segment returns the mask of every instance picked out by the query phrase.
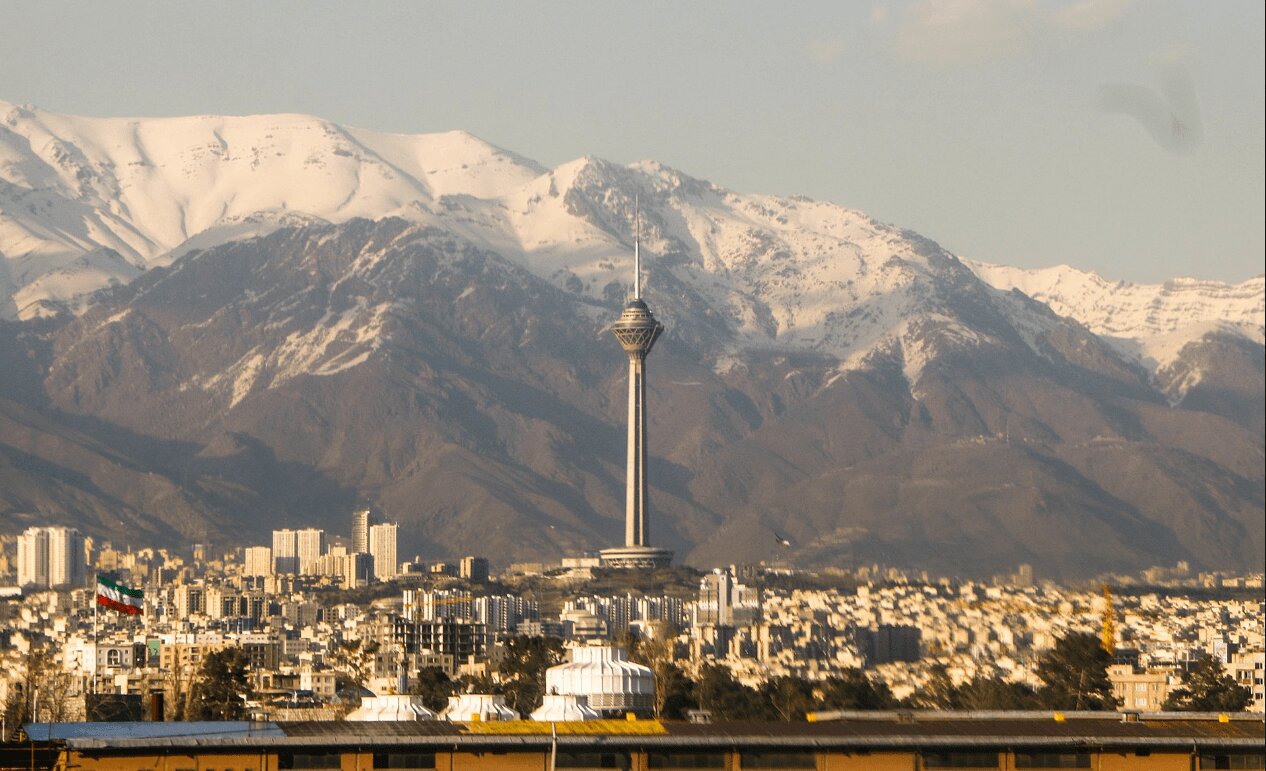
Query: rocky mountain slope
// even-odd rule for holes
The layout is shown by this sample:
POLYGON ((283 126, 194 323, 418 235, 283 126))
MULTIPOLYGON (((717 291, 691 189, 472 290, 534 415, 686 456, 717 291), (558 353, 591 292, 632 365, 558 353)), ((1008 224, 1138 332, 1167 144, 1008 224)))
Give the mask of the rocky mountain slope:
POLYGON ((0 139, 0 242, 13 292, 10 322, 0 323, 6 385, 0 392, 0 512, 14 527, 37 513, 112 534, 115 516, 138 538, 261 539, 272 526, 314 523, 342 532, 349 507, 365 499, 402 524, 403 551, 433 557, 476 551, 502 562, 598 548, 618 540, 622 511, 624 359, 605 329, 627 295, 634 199, 641 199, 648 299, 669 330, 650 360, 653 537, 693 564, 788 558, 815 564, 887 563, 982 575, 1029 561, 1050 574, 1081 575, 1186 559, 1205 567, 1259 567, 1263 558, 1262 284, 1194 290, 1159 314, 1141 312, 1147 288, 1098 294, 996 267, 965 264, 929 240, 828 203, 733 193, 651 162, 625 167, 585 158, 549 171, 462 134, 390 138, 298 116, 141 121, 81 119, 9 107, 0 139), (1219 326, 1162 361, 1139 353, 1148 342, 1202 324, 1219 326))

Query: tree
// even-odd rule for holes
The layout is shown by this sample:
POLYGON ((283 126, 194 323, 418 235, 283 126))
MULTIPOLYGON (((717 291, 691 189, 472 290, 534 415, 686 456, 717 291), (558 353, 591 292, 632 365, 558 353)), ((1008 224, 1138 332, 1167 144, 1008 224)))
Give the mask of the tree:
POLYGON ((1252 701, 1251 690, 1236 683, 1233 677, 1227 674, 1221 661, 1203 653, 1182 675, 1183 686, 1170 693, 1163 706, 1164 710, 1185 711, 1232 712, 1244 711, 1252 701))
POLYGON ((548 668, 557 664, 562 660, 563 650, 561 639, 518 635, 506 643, 505 656, 497 670, 501 685, 501 692, 505 695, 507 705, 525 716, 541 705, 545 691, 545 673, 548 668))
POLYGON ((694 683, 687 678, 675 662, 674 651, 677 630, 666 621, 654 621, 648 627, 647 637, 640 638, 629 635, 626 642, 630 661, 647 666, 652 672, 655 688, 654 715, 676 720, 684 717, 685 710, 696 706, 692 692, 694 683))
POLYGON ((874 710, 887 709, 896 706, 896 701, 886 683, 872 679, 859 669, 853 668, 842 671, 841 675, 830 677, 823 681, 819 689, 821 694, 820 705, 823 710, 874 710))
POLYGON ((930 667, 928 679, 920 689, 904 700, 907 706, 918 709, 955 709, 959 706, 957 702, 958 690, 948 673, 947 667, 943 664, 937 664, 930 667))
POLYGON ((18 727, 24 722, 39 721, 63 722, 67 717, 73 674, 58 666, 53 650, 38 647, 27 652, 22 660, 21 674, 12 681, 8 699, 4 707, 7 726, 18 727))
POLYGON ((756 690, 738 682, 727 667, 708 663, 701 668, 695 691, 696 700, 700 707, 711 712, 715 718, 721 720, 768 719, 772 716, 767 702, 756 690))
POLYGON ((491 694, 504 695, 506 690, 505 684, 494 680, 488 673, 473 675, 463 675, 458 677, 453 694, 491 694))
POLYGON ((1116 700, 1112 694, 1112 686, 1106 671, 1113 662, 1113 657, 1103 649, 1098 636, 1088 633, 1071 633, 1056 642, 1054 648, 1041 657, 1035 672, 1044 685, 1038 692, 1040 703, 1044 708, 1060 710, 1111 710, 1116 708, 1116 700))
POLYGON ((674 663, 668 663, 656 674, 656 716, 671 720, 680 720, 686 718, 686 712, 699 706, 696 696, 696 683, 687 677, 681 668, 674 663))
POLYGON ((1009 682, 995 678, 977 677, 954 690, 954 709, 975 710, 1033 710, 1042 708, 1037 692, 1026 684, 1009 682))
POLYGON ((6 735, 0 735, 0 742, 9 742, 22 724, 30 721, 27 707, 29 702, 19 683, 12 683, 8 691, 3 713, 3 724, 6 730, 6 735))
POLYGON ((253 691, 249 678, 249 660, 241 648, 226 648, 208 653, 203 660, 198 676, 191 690, 191 704, 188 714, 190 720, 238 720, 247 717, 246 700, 252 697, 253 691))
POLYGON ((425 667, 419 670, 412 693, 421 696, 425 706, 433 711, 438 712, 447 707, 448 697, 454 694, 458 687, 458 683, 450 678, 444 670, 438 667, 425 667))
POLYGON ((759 694, 768 705, 774 716, 783 721, 794 721, 803 720, 807 712, 814 708, 815 702, 812 684, 801 678, 790 676, 777 676, 764 681, 759 694))

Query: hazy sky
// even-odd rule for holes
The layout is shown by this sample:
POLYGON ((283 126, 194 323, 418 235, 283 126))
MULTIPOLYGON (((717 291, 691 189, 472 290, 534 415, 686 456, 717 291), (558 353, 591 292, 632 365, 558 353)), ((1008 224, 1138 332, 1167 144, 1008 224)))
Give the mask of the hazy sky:
POLYGON ((0 99, 87 115, 303 112, 370 129, 405 132, 463 129, 549 166, 586 154, 621 162, 651 158, 738 191, 804 195, 839 203, 922 233, 965 257, 1024 266, 1070 263, 1118 279, 1154 281, 1182 274, 1236 281, 1264 272, 1264 4, 1259 0, 1192 2, 1109 0, 915 0, 904 2, 666 3, 120 2, 53 3, 0 1, 0 99))

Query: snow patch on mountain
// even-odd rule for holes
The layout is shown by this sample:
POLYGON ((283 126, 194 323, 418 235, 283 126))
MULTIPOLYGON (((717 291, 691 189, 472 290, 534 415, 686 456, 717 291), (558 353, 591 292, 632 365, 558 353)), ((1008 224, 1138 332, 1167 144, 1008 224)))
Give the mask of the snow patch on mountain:
POLYGON ((1137 284, 1121 281, 1113 283, 1095 273, 1065 265, 1035 270, 965 261, 985 282, 1004 290, 1016 289, 1047 305, 1057 313, 1077 320, 1101 337, 1155 370, 1174 361, 1186 345, 1214 333, 1240 335, 1261 345, 1266 321, 1266 277, 1257 276, 1236 284, 1188 278, 1173 279, 1162 284, 1137 284))
MULTIPOLYGON (((242 117, 98 118, 62 115, 0 101, 0 253, 7 262, 8 283, 21 290, 53 271, 74 269, 74 262, 93 250, 108 248, 139 269, 171 261, 174 250, 201 234, 200 247, 241 236, 244 230, 264 231, 271 220, 286 225, 284 218, 267 216, 294 212, 332 222, 415 213, 418 205, 450 196, 496 196, 542 174, 540 166, 460 131, 422 135, 386 134, 344 127, 306 115, 271 115, 242 117)), ((63 281, 27 291, 22 307, 7 309, 6 316, 39 314, 39 301, 63 302, 78 289, 63 281)), ((92 284, 92 273, 81 270, 85 285, 92 284)), ((97 276, 99 284, 119 273, 97 276)))
MULTIPOLYGON (((23 318, 84 309, 91 292, 219 244, 266 236, 280 228, 398 217, 415 224, 400 239, 433 231, 503 258, 570 293, 597 320, 629 296, 636 206, 640 212, 647 298, 672 331, 711 336, 721 349, 714 367, 724 372, 749 349, 806 351, 837 358, 842 371, 875 365, 878 356, 898 361, 913 388, 930 359, 959 347, 1018 343, 1046 356, 1045 336, 1071 316, 1153 369, 1166 365, 1196 336, 1222 330, 1262 340, 1263 278, 1232 285, 1182 279, 1155 286, 1116 283, 1064 266, 1036 272, 960 260, 924 238, 837 205, 800 198, 737 194, 649 160, 625 166, 585 157, 548 169, 461 132, 424 135, 387 134, 345 127, 304 115, 143 119, 82 118, 0 103, 0 299, 0 315, 23 318)), ((298 295, 269 308, 261 328, 288 335, 274 350, 246 352, 234 366, 198 385, 226 391, 234 404, 261 383, 272 385, 303 374, 327 375, 364 363, 372 354, 390 306, 362 304, 336 311, 299 330, 288 304, 302 302, 298 295)), ((385 244, 358 256, 348 275, 369 276, 389 248, 385 244)))
POLYGON ((196 387, 210 392, 228 395, 229 406, 235 406, 257 387, 272 388, 301 376, 329 376, 364 364, 384 343, 383 328, 389 314, 398 308, 395 302, 386 302, 371 306, 365 298, 358 296, 350 307, 338 311, 330 310, 314 323, 290 332, 279 345, 254 347, 229 366, 209 377, 195 376, 182 388, 196 387))

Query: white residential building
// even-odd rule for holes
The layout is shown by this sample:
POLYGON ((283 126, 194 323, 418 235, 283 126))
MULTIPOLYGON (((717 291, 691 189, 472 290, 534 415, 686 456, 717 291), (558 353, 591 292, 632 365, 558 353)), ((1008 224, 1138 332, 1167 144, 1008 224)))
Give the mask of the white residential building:
POLYGON ((273 572, 280 574, 294 574, 299 572, 297 532, 289 529, 273 531, 271 552, 273 561, 273 572))
POLYGON ((272 575, 274 570, 272 549, 266 546, 252 546, 246 548, 244 554, 244 575, 255 577, 272 575))
POLYGON ((18 585, 32 585, 52 588, 72 586, 81 586, 85 583, 86 563, 83 537, 77 529, 61 527, 28 528, 18 539, 18 585))
POLYGON ((352 553, 369 553, 369 530, 371 523, 371 510, 363 509, 354 512, 352 516, 352 553))
POLYGON ((325 554, 326 550, 325 532, 321 529, 309 528, 296 531, 296 550, 299 574, 308 575, 316 575, 317 560, 325 554))
POLYGON ((47 530, 43 528, 30 528, 18 537, 18 584, 22 586, 33 585, 48 586, 48 537, 47 530))
POLYGON ((390 524, 372 525, 369 529, 369 552, 372 556, 374 561, 374 575, 379 580, 388 580, 395 577, 398 573, 397 548, 398 524, 390 524))

